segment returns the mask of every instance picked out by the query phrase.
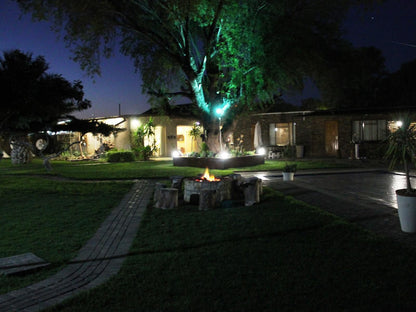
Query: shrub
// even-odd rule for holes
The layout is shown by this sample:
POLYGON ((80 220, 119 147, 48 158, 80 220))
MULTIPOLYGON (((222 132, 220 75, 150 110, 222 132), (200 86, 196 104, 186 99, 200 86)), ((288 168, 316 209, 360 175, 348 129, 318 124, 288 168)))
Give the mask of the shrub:
POLYGON ((149 159, 153 154, 153 150, 151 146, 144 146, 135 149, 136 155, 138 158, 138 160, 149 160, 149 159))
POLYGON ((189 156, 192 157, 196 157, 196 158, 200 157, 200 154, 197 152, 191 152, 189 156))
POLYGON ((135 160, 135 157, 133 152, 131 151, 124 151, 112 150, 114 151, 109 151, 106 156, 108 162, 130 162, 135 160))

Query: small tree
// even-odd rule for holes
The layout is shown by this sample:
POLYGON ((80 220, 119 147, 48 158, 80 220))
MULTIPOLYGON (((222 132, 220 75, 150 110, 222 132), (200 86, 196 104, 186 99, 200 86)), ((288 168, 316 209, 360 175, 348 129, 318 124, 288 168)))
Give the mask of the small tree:
POLYGON ((156 145, 155 133, 154 128, 155 128, 154 123, 152 118, 150 118, 147 123, 143 124, 144 125, 139 126, 136 132, 133 137, 133 149, 135 152, 137 157, 142 160, 148 160, 158 149, 156 145))
MULTIPOLYGON (((189 135, 193 138, 192 139, 196 144, 198 144, 198 138, 200 138, 202 134, 202 129, 199 122, 194 122, 194 123, 190 132, 189 131, 189 135)), ((200 149, 199 145, 198 148, 200 149)))
POLYGON ((410 180, 410 165, 415 164, 416 146, 416 129, 414 124, 411 124, 412 119, 411 115, 407 113, 400 120, 402 124, 398 128, 395 132, 390 133, 387 139, 388 143, 388 148, 385 155, 385 158, 390 161, 389 166, 390 169, 394 169, 397 163, 403 164, 404 171, 406 175, 406 193, 410 194, 410 193, 414 192, 410 180))

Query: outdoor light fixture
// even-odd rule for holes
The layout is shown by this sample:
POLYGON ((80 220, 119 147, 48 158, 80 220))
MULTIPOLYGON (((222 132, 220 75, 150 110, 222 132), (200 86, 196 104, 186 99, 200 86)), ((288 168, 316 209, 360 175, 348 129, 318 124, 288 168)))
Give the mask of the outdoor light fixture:
POLYGON ((400 128, 403 124, 403 122, 401 121, 396 121, 396 126, 400 128))
POLYGON ((266 149, 264 147, 260 147, 259 149, 258 147, 257 154, 261 155, 265 155, 266 153, 266 149))
POLYGON ((223 159, 227 159, 231 157, 231 154, 226 151, 221 151, 218 155, 219 158, 223 159))
POLYGON ((178 150, 174 150, 172 153, 172 157, 175 158, 176 157, 180 157, 181 155, 181 154, 178 150))
POLYGON ((132 129, 136 129, 139 128, 140 124, 140 121, 137 119, 132 119, 131 122, 131 127, 132 129))

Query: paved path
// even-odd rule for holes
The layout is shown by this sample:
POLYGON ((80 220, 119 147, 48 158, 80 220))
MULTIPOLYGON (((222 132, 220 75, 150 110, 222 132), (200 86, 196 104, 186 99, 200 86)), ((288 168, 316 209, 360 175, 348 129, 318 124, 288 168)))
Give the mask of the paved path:
MULTIPOLYGON (((405 177, 401 174, 388 173, 382 170, 364 170, 304 171, 300 171, 296 173, 294 182, 283 182, 280 172, 256 173, 255 175, 263 179, 263 183, 285 194, 325 210, 380 235, 416 249, 416 234, 403 233, 400 228, 394 190, 405 187, 405 177)), ((416 184, 416 178, 412 178, 414 186, 416 184)), ((248 172, 242 175, 249 175, 248 172)))
POLYGON ((106 219, 95 234, 80 251, 77 257, 66 267, 55 275, 45 280, 30 286, 0 296, 0 311, 17 311, 22 312, 37 311, 54 305, 74 295, 97 286, 117 274, 136 235, 142 215, 153 193, 153 183, 141 180, 136 182, 130 191, 106 219))

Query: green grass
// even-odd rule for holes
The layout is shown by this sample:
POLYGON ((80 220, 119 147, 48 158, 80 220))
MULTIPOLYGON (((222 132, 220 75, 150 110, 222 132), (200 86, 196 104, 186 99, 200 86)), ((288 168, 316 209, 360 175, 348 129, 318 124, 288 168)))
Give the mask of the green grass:
POLYGON ((94 233, 108 214, 118 203, 131 186, 129 182, 118 183, 114 182, 104 183, 80 183, 46 179, 42 177, 15 175, 0 175, 0 196, 1 200, 0 209, 0 257, 6 257, 23 253, 31 252, 51 263, 51 267, 25 277, 10 277, 0 276, 0 292, 5 292, 35 282, 51 274, 76 255, 79 250, 94 233))
MULTIPOLYGON (((52 161, 53 172, 47 173, 42 164, 41 160, 37 159, 30 164, 22 166, 11 166, 9 160, 4 160, 0 161, 0 174, 15 174, 26 175, 30 174, 47 175, 55 175, 63 177, 78 179, 125 179, 148 178, 165 178, 176 175, 189 176, 193 176, 202 175, 204 168, 180 167, 174 167, 171 160, 165 161, 154 161, 123 163, 111 163, 92 161, 80 161, 76 162, 60 161, 52 161)), ((287 162, 285 161, 266 160, 265 164, 251 167, 237 168, 232 168, 224 170, 211 170, 212 174, 219 176, 224 176, 237 171, 281 170, 287 162)), ((298 164, 298 170, 309 169, 321 169, 347 167, 346 163, 339 163, 333 160, 321 161, 318 160, 314 161, 305 161, 289 162, 298 164)))
POLYGON ((282 196, 265 188, 266 193, 261 204, 251 207, 239 207, 202 212, 191 206, 171 211, 147 209, 130 255, 120 273, 102 286, 80 295, 51 310, 56 311, 290 311, 395 311, 412 310, 416 304, 416 286, 414 282, 416 275, 416 252, 377 237, 318 209, 282 196))

